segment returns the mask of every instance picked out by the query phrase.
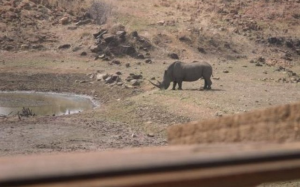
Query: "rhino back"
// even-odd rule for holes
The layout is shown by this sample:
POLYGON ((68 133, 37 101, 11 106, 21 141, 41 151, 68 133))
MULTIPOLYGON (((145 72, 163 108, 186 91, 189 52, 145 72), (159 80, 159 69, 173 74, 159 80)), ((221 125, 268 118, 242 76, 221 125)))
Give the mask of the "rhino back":
POLYGON ((211 65, 205 62, 189 63, 182 63, 182 62, 174 65, 174 77, 175 75, 176 79, 180 79, 184 81, 195 81, 202 77, 210 77, 212 73, 212 70, 211 65))

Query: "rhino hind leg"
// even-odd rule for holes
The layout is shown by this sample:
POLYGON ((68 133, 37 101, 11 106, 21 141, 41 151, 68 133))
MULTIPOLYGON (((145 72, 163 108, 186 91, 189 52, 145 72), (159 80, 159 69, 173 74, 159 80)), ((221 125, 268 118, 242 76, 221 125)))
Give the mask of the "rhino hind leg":
POLYGON ((172 90, 175 90, 176 88, 176 86, 177 82, 175 81, 173 81, 173 86, 172 90))
POLYGON ((210 90, 211 88, 212 83, 210 79, 204 79, 204 89, 210 90))

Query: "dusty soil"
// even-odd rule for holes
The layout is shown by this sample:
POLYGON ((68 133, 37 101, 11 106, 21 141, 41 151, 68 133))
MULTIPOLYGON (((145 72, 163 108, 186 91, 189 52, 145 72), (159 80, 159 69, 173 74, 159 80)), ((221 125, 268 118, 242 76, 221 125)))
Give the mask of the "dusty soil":
POLYGON ((52 116, 23 117, 11 116, 0 117, 0 156, 8 155, 78 151, 89 151, 143 146, 166 145, 166 128, 171 125, 197 120, 201 120, 239 113, 266 107, 300 101, 300 78, 300 64, 298 52, 299 21, 297 10, 299 3, 293 2, 285 4, 285 8, 278 9, 279 4, 273 2, 268 4, 264 1, 240 4, 236 1, 214 3, 194 1, 185 2, 177 1, 143 1, 139 4, 132 0, 118 2, 110 1, 113 8, 107 23, 99 26, 93 22, 79 26, 75 25, 82 17, 77 18, 71 11, 77 11, 76 7, 69 11, 66 7, 52 7, 53 1, 47 6, 43 4, 33 5, 34 1, 28 1, 30 5, 13 5, 5 1, 0 1, 4 13, 0 25, 1 32, 0 71, 0 90, 7 91, 26 90, 48 92, 64 92, 88 95, 99 101, 100 107, 74 115, 56 117, 52 116), (99 54, 90 51, 90 47, 96 43, 93 34, 104 28, 112 29, 117 24, 125 25, 126 32, 136 31, 153 45, 147 53, 143 51, 151 63, 125 55, 106 60, 98 58, 99 54), (183 90, 157 90, 147 80, 162 80, 164 69, 175 60, 169 58, 169 53, 176 53, 183 62, 190 62, 204 60, 212 64, 214 73, 212 90, 208 91, 199 90, 203 85, 203 80, 183 84, 183 90), (140 86, 120 86, 116 84, 106 84, 95 79, 96 72, 114 74, 121 71, 120 79, 125 80, 131 73, 143 76, 140 86), (33 19, 39 20, 36 24, 37 29, 29 29, 33 19), (66 25, 59 23, 63 17, 68 17, 70 21, 66 25), (44 10, 44 16, 35 17, 32 11, 38 12, 44 10), (68 43, 71 47, 64 49, 59 47, 68 43), (120 65, 113 64, 111 60, 120 60, 120 65), (260 10, 267 9, 264 16, 260 10), (81 55, 83 51, 87 55, 81 55))

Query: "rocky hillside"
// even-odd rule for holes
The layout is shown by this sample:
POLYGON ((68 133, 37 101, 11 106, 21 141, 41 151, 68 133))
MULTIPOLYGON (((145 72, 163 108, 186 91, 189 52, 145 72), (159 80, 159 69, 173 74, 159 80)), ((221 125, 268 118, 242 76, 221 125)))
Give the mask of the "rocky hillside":
POLYGON ((220 61, 243 59, 253 60, 261 57, 265 59, 265 63, 271 65, 277 64, 288 66, 299 63, 300 51, 300 1, 296 0, 285 1, 273 0, 240 1, 236 0, 229 1, 225 0, 203 1, 195 0, 190 1, 168 0, 142 1, 138 3, 132 0, 120 1, 107 1, 103 0, 91 1, 24 0, 20 1, 12 0, 0 0, 0 7, 1 16, 0 23, 0 49, 9 51, 30 50, 58 50, 71 49, 64 52, 76 52, 81 55, 96 58, 106 55, 109 60, 115 57, 121 57, 128 55, 134 58, 151 58, 196 59, 200 58, 205 59, 216 58, 220 61), (150 55, 149 50, 155 51, 150 55))

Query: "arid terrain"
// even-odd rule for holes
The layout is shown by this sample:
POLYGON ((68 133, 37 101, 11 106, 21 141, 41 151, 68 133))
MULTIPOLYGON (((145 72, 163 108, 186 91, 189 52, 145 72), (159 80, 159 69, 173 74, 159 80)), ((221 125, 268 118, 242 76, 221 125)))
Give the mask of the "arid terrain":
POLYGON ((202 0, 162 0, 144 1, 130 0, 110 1, 100 0, 96 1, 38 0, 0 0, 0 91, 28 91, 73 93, 91 96, 100 103, 99 107, 82 113, 63 116, 48 116, 20 117, 14 115, 0 116, 0 156, 78 151, 90 151, 122 148, 127 147, 156 146, 167 145, 166 129, 171 125, 193 121, 198 121, 240 113, 262 108, 300 101, 300 1, 294 0, 285 1, 265 0, 250 1, 202 0), (204 84, 203 80, 183 83, 183 90, 159 90, 148 82, 162 81, 164 71, 175 59, 185 62, 202 61, 209 62, 213 68, 212 89, 207 91, 200 89, 204 84))

